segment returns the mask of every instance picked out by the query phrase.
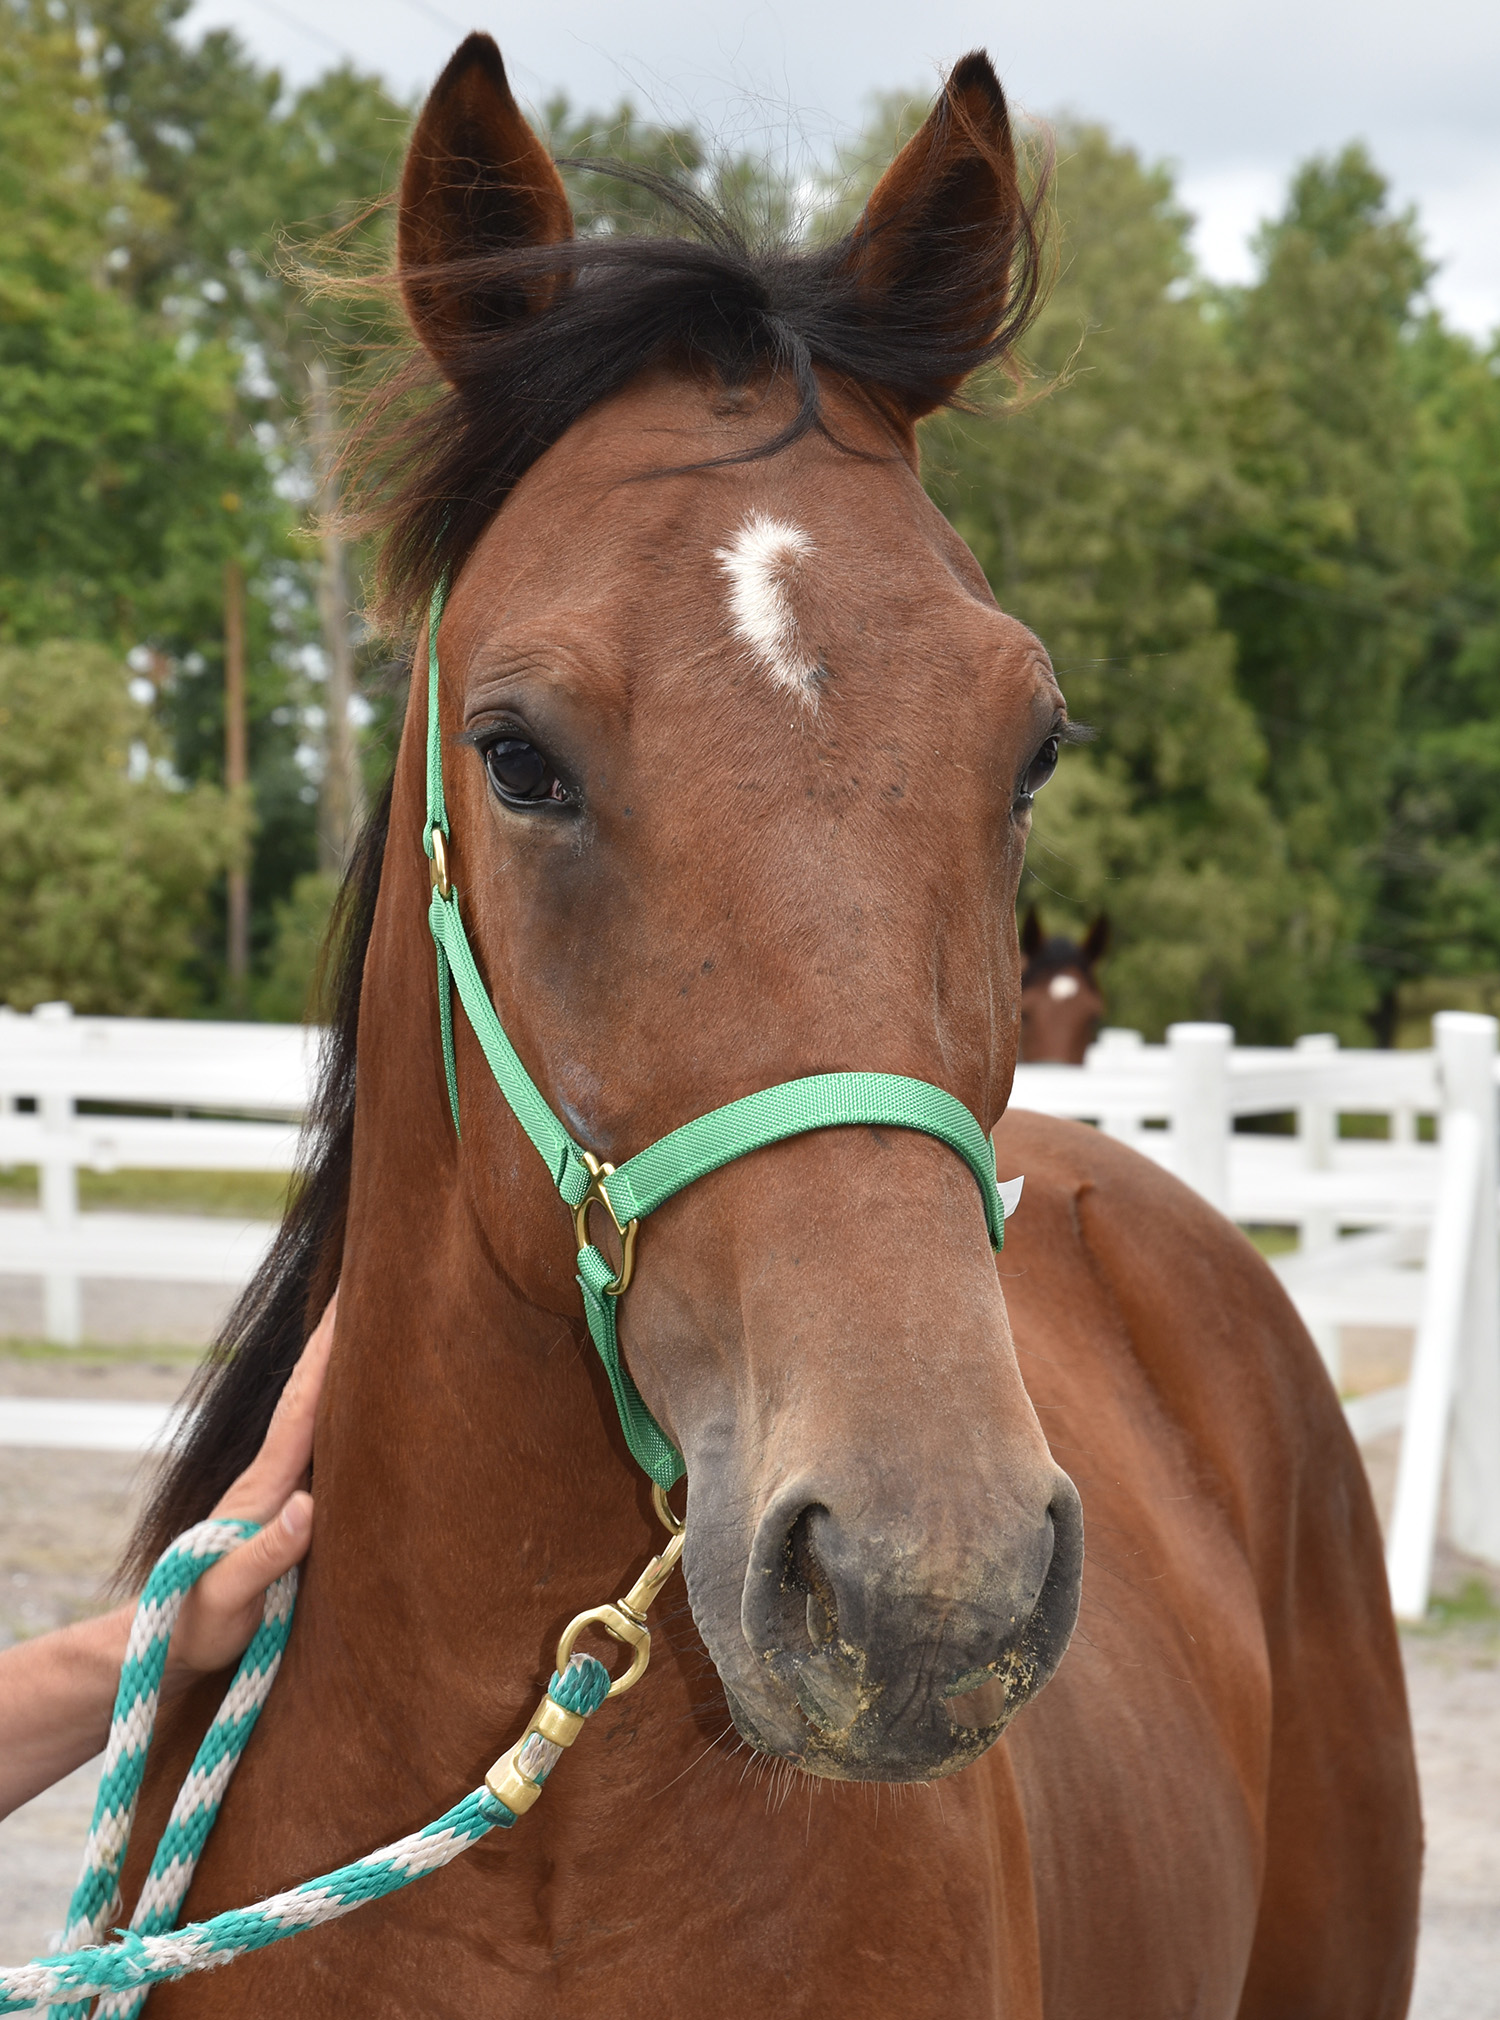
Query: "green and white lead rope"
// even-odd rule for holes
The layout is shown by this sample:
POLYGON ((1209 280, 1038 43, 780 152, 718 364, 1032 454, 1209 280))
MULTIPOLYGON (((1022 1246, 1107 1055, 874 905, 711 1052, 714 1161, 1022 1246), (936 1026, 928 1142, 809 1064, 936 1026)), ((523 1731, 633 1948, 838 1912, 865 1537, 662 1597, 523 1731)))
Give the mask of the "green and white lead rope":
MULTIPOLYGON (((73 1953, 97 1944, 120 1910, 119 1877, 129 1840, 159 1700, 160 1686, 172 1633, 184 1601, 199 1577, 229 1550, 255 1533, 256 1524, 213 1518, 187 1531, 159 1559, 138 1606, 127 1646, 92 1825, 63 1936, 64 1949, 73 1953)), ((277 1674, 295 1603, 296 1573, 292 1570, 268 1588, 261 1622, 242 1658, 230 1688, 200 1746, 158 1846, 130 1927, 139 1934, 158 1934, 172 1927, 228 1784, 277 1674)), ((99 2019, 132 2020, 145 1996, 143 1992, 104 2000, 99 2019)), ((81 2020, 83 2005, 58 2009, 71 2020, 81 2020)))
MULTIPOLYGON (((120 1906, 119 1880, 133 1822, 173 1626, 189 1589, 219 1557, 255 1532, 254 1524, 211 1519, 186 1532, 160 1558, 141 1597, 128 1644, 83 1871, 72 1901, 61 1953, 0 1972, 0 2016, 50 2009, 51 2020, 80 2020, 94 2000, 96 2020, 137 2015, 153 1984, 218 1965, 339 1917, 444 1866, 493 1829, 513 1826, 518 1815, 483 1785, 426 1827, 347 1865, 256 1903, 177 1930, 172 1929, 212 1823, 280 1665, 295 1605, 296 1571, 289 1572, 269 1589, 262 1619, 173 1808, 128 1931, 112 1944, 100 1940, 120 1906)), ((592 1714, 610 1691, 610 1675, 595 1658, 575 1653, 549 1686, 548 1701, 578 1721, 592 1714)), ((531 1732, 519 1751, 518 1766, 539 1784, 562 1749, 531 1732)))

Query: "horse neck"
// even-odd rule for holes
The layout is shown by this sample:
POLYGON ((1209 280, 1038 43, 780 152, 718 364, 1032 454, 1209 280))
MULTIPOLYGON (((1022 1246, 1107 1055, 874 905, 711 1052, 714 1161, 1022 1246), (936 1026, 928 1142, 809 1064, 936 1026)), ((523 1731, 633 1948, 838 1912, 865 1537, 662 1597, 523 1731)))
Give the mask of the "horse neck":
POLYGON ((360 1016, 355 1141, 336 1344, 316 1440, 317 1541, 305 1598, 335 1667, 352 1658, 363 1692, 388 1717, 416 1694, 445 1709, 463 1748, 464 1676, 483 1678, 482 1720, 493 1725, 497 1684, 521 1703, 546 1679, 554 1637, 574 1612, 611 1596, 658 1541, 645 1484, 630 1459, 582 1320, 564 1316, 571 1272, 568 1215, 531 1148, 513 1132, 487 1157, 485 1139, 509 1122, 470 1034, 460 1030, 460 1073, 466 1101, 461 1148, 448 1109, 440 1046, 433 948, 427 928, 419 769, 403 750, 360 1016), (529 1301, 508 1269, 508 1234, 523 1248, 557 1248, 556 1312, 529 1301))

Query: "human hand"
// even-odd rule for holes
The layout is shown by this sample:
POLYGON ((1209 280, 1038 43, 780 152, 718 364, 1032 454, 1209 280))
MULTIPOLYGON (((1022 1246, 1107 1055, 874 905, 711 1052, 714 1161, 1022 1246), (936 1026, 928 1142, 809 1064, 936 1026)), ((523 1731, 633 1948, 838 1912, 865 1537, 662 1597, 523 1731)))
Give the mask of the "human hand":
POLYGON ((171 1643, 162 1687, 168 1696, 187 1687, 196 1677, 225 1668, 245 1650, 261 1619, 266 1588, 305 1556, 312 1534, 313 1499, 303 1486, 311 1460, 314 1421, 335 1327, 337 1297, 335 1293, 301 1354, 276 1407, 259 1453, 212 1510, 212 1515, 262 1523, 259 1533, 230 1551, 202 1577, 185 1600, 171 1643))

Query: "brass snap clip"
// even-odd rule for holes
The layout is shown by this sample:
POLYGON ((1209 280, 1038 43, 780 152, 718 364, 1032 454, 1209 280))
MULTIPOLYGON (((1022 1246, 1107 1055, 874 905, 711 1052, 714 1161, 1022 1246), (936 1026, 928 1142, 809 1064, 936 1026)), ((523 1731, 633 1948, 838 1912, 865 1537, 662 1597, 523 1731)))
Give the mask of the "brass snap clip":
MULTIPOLYGON (((569 1623, 557 1647, 556 1666, 559 1676, 566 1674, 578 1637, 587 1626, 599 1626, 633 1651, 630 1665, 611 1685, 607 1696, 615 1697, 632 1687, 646 1669, 651 1647, 645 1614, 681 1558, 684 1526, 671 1509, 659 1484, 652 1489, 655 1510, 671 1534, 663 1552, 652 1559, 625 1597, 615 1604, 589 1609, 569 1623)), ((489 1792, 519 1819, 537 1802, 552 1768, 584 1728, 585 1715, 566 1709, 548 1691, 519 1741, 496 1761, 485 1778, 489 1792)))
POLYGON ((652 1496, 657 1513, 671 1534, 661 1553, 651 1559, 626 1596, 615 1602, 584 1611, 568 1623, 558 1644, 555 1667, 562 1674, 585 1627, 596 1626, 632 1651, 632 1660, 621 1676, 614 1680, 608 1694, 611 1699, 629 1690, 645 1671, 650 1659, 651 1636, 645 1615, 681 1559, 684 1542, 684 1524, 675 1516, 661 1489, 653 1485, 652 1496))
POLYGON ((592 1178, 589 1189, 573 1211, 577 1243, 580 1251, 591 1245, 588 1227, 588 1214, 596 1203, 604 1208, 622 1243, 622 1260, 618 1274, 604 1289, 606 1295, 617 1298, 628 1288, 633 1276, 639 1220, 633 1219, 622 1225, 603 1182, 616 1168, 610 1163, 601 1163, 587 1150, 581 1153, 592 1178))

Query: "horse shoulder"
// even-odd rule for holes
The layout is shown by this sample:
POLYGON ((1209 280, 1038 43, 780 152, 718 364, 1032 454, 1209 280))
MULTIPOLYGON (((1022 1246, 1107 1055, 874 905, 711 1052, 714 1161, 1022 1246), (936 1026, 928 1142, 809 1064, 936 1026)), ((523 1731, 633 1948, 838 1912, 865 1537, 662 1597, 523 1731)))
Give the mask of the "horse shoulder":
POLYGON ((1038 1900, 1049 2007, 1077 1960, 1045 1897, 1077 1892, 1078 1831, 1134 1853, 1091 1875, 1091 1908, 1119 1924, 1092 1956, 1126 1968, 1151 1949, 1146 1982, 1165 1980, 1204 2013, 1386 2014, 1402 2010, 1414 1938, 1421 1830, 1404 1685, 1371 1494, 1335 1390, 1275 1273, 1231 1223, 1149 1159, 1081 1125, 1016 1112, 996 1132, 1000 1167, 1028 1180, 1000 1265, 1020 1362, 1056 1456, 1082 1492, 1087 1542, 1081 1627, 1058 1675, 1009 1736, 1038 1858, 1038 1900), (1212 1940, 1185 1940, 1205 1867, 1220 1890, 1212 1940), (1224 1883, 1233 1874, 1242 1913, 1226 1917, 1224 1883))
POLYGON ((1180 1432, 1242 1546, 1265 1608, 1272 1611, 1294 1566, 1297 1531, 1309 1523, 1342 1553, 1353 1552, 1356 1574, 1372 1582, 1381 1616, 1388 1618, 1375 1514, 1361 1463, 1336 1394, 1305 1328, 1273 1271, 1238 1228, 1155 1162, 1087 1126, 1019 1112, 1006 1115, 996 1136, 999 1162, 1027 1172, 1026 1200, 1014 1223, 1015 1248, 1030 1261, 1032 1221, 1051 1298, 1063 1298, 1085 1275, 1117 1316, 1116 1350, 1128 1352, 1164 1415, 1180 1432))

